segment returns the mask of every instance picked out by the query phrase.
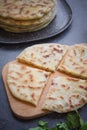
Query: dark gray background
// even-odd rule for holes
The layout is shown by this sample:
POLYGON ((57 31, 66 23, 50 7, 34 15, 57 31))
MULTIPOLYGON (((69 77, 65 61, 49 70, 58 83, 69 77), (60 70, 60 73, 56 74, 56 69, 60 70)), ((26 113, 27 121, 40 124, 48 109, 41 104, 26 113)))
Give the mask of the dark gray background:
MULTIPOLYGON (((67 1, 71 7, 73 14, 73 20, 71 26, 65 31, 59 35, 53 37, 48 39, 43 40, 30 43, 16 44, 15 45, 3 44, 0 43, 0 130, 28 130, 28 128, 36 126, 37 122, 40 120, 48 121, 50 127, 54 126, 57 122, 64 120, 66 116, 66 114, 60 114, 54 113, 47 115, 46 116, 35 119, 25 121, 20 119, 16 118, 11 111, 8 101, 4 86, 2 81, 2 77, 1 75, 3 66, 8 62, 15 59, 16 56, 25 48, 33 44, 42 43, 46 43, 51 42, 64 44, 71 45, 77 43, 87 43, 87 0, 67 0, 67 1)), ((79 111, 84 120, 87 120, 87 105, 86 105, 81 109, 79 111)))

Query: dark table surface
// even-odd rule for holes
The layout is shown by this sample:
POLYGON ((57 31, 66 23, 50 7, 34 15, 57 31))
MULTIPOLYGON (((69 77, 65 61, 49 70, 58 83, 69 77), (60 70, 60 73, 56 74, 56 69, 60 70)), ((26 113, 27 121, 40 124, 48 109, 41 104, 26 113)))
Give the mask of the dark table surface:
MULTIPOLYGON (((53 126, 58 122, 65 120, 66 114, 61 114, 53 113, 45 116, 30 120, 25 121, 17 118, 14 115, 11 111, 7 97, 4 86, 2 80, 2 74, 1 76, 3 66, 8 62, 15 59, 16 56, 25 48, 31 45, 39 43, 58 43, 70 45, 77 43, 87 43, 87 0, 67 0, 67 1, 71 7, 73 14, 73 20, 71 26, 65 31, 59 35, 55 36, 51 38, 34 42, 30 43, 16 44, 1 44, 0 42, 0 130, 28 130, 28 128, 36 126, 37 122, 40 120, 48 121, 48 122, 51 128, 53 126)), ((84 120, 87 120, 87 105, 86 105, 81 109, 79 111, 81 115, 84 120)))

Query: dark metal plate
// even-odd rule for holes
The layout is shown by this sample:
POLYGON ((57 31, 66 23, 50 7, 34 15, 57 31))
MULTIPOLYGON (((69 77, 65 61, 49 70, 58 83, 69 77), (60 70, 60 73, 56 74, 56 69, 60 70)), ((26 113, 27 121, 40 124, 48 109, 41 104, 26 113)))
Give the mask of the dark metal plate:
POLYGON ((0 43, 13 44, 19 43, 28 42, 39 40, 51 37, 56 35, 64 31, 64 30, 68 28, 72 21, 72 11, 69 5, 68 4, 65 0, 58 0, 57 5, 57 15, 55 19, 45 28, 41 30, 35 32, 29 33, 24 33, 18 34, 5 31, 2 29, 0 29, 0 43))

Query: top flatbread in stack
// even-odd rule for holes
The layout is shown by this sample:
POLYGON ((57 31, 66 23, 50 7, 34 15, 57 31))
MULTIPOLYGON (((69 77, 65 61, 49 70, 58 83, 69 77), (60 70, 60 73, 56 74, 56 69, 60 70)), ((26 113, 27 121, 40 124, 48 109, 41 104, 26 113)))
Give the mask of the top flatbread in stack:
POLYGON ((4 28, 6 30, 14 32, 30 32, 38 30, 43 28, 49 24, 54 18, 56 14, 56 0, 26 0, 0 0, 0 27, 4 28))
POLYGON ((19 55, 17 58, 20 62, 28 63, 30 65, 34 65, 36 67, 50 71, 55 71, 60 62, 67 51, 68 46, 59 44, 37 44, 39 45, 35 45, 27 48, 20 54, 19 55))
POLYGON ((75 76, 85 79, 87 79, 87 46, 84 46, 80 45, 82 46, 78 45, 74 45, 76 46, 72 46, 71 49, 70 49, 61 63, 58 67, 59 70, 75 76))

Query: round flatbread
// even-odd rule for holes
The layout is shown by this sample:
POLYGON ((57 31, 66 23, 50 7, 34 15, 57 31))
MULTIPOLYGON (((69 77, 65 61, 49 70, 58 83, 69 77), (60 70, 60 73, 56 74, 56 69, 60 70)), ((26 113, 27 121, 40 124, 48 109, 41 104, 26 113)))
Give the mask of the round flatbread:
POLYGON ((51 10, 55 5, 55 0, 20 0, 22 1, 18 0, 0 0, 0 16, 6 18, 11 18, 17 20, 25 20, 38 19, 42 18, 45 14, 49 13, 51 10))
POLYGON ((56 0, 51 0, 45 1, 47 0, 20 0, 22 1, 18 0, 4 0, 2 1, 0 0, 0 27, 7 31, 18 33, 27 32, 31 32, 39 30, 46 27, 54 18, 56 15, 56 0))
POLYGON ((56 16, 56 5, 54 8, 53 7, 49 13, 48 13, 43 17, 39 19, 23 20, 17 20, 10 18, 8 18, 0 17, 0 21, 5 24, 7 25, 18 26, 30 26, 37 25, 43 23, 47 21, 47 19, 50 19, 53 15, 54 13, 56 16))
POLYGON ((54 18, 56 14, 56 12, 54 11, 52 12, 50 12, 47 17, 46 15, 44 18, 40 19, 37 21, 29 21, 25 22, 27 21, 21 22, 23 21, 17 21, 17 22, 13 20, 9 21, 8 19, 4 19, 4 22, 0 17, 0 27, 4 28, 5 30, 17 33, 20 32, 20 33, 23 32, 31 32, 39 30, 47 26, 54 18))

